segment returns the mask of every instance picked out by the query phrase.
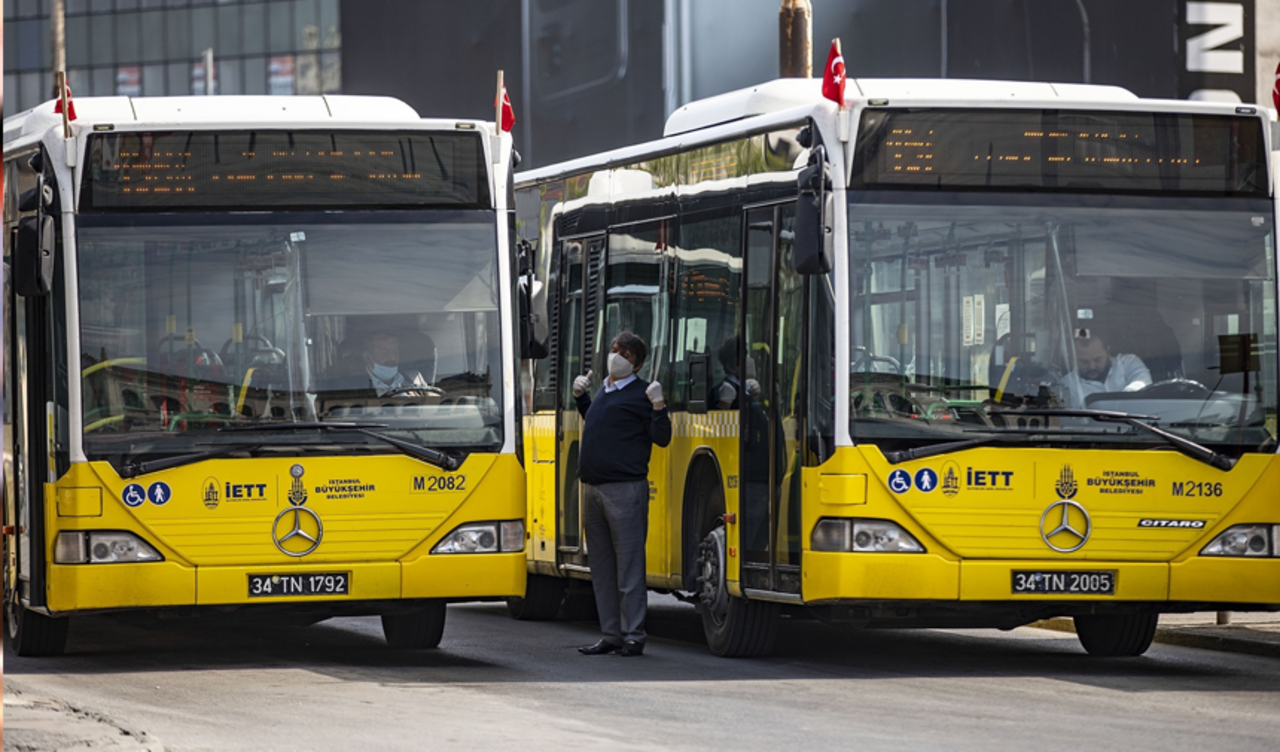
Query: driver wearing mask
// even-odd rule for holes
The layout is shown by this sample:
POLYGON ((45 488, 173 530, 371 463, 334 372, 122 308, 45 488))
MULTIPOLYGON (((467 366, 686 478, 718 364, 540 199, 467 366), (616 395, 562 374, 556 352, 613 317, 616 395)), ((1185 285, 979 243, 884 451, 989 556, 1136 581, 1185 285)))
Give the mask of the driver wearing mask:
POLYGON ((398 337, 391 334, 373 334, 368 339, 363 352, 363 356, 371 387, 377 396, 413 396, 418 393, 412 387, 427 387, 427 382, 417 370, 410 373, 399 369, 400 345, 398 337))

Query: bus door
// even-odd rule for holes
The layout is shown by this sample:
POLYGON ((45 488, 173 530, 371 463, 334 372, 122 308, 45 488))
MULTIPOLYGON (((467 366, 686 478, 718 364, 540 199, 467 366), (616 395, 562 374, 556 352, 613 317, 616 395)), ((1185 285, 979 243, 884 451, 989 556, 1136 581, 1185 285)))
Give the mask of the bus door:
POLYGON ((794 203, 748 209, 746 216, 745 266, 746 272, 741 373, 750 379, 753 372, 760 385, 759 394, 740 399, 740 517, 743 587, 789 593, 800 593, 799 436, 803 436, 801 420, 803 356, 804 282, 791 265, 794 203))
MULTIPOLYGON (((558 537, 560 562, 578 568, 587 566, 587 554, 582 543, 581 499, 577 464, 582 421, 578 413, 572 389, 574 378, 600 366, 592 361, 603 362, 596 351, 599 307, 600 268, 606 241, 604 233, 563 240, 559 249, 559 296, 558 305, 556 369, 559 394, 556 431, 557 443, 556 457, 558 537)), ((595 373, 593 387, 604 377, 604 373, 595 373)))
MULTIPOLYGON (((13 526, 16 555, 18 580, 14 584, 18 599, 37 609, 47 604, 44 531, 44 486, 67 468, 66 441, 60 434, 66 428, 65 373, 59 373, 62 356, 58 343, 62 338, 53 336, 56 312, 55 299, 61 306, 60 261, 55 267, 59 276, 50 294, 19 296, 11 273, 20 266, 13 263, 15 231, 11 232, 11 219, 17 219, 15 212, 6 217, 5 250, 5 360, 4 364, 6 427, 10 433, 5 459, 6 469, 6 499, 5 524, 13 526)), ((16 169, 6 170, 6 183, 16 176, 18 192, 34 191, 38 174, 28 164, 29 154, 16 159, 16 169)))

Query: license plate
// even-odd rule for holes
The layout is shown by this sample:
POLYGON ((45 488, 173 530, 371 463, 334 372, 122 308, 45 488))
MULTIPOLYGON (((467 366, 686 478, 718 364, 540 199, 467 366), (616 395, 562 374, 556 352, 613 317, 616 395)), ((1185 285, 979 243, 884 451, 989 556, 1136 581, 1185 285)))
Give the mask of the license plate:
POLYGON ((1012 593, 1078 594, 1115 595, 1116 572, 1112 571, 1013 571, 1012 576, 1012 593))
POLYGON ((248 597, 283 597, 302 596, 349 595, 349 572, 337 573, 271 574, 249 574, 248 579, 248 597))

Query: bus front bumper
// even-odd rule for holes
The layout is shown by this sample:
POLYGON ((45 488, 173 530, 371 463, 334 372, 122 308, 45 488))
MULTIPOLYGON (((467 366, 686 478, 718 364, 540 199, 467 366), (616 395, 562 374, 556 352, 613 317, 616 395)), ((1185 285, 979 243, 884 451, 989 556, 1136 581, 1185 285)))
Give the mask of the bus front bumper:
POLYGON ((1005 601, 1137 601, 1255 605, 1280 604, 1280 558, 1238 558, 1195 556, 1179 562, 1153 562, 1062 560, 953 561, 933 554, 884 554, 805 551, 803 558, 803 597, 806 603, 863 600, 945 600, 982 602, 1005 601), (1014 593, 1015 573, 1114 573, 1114 588, 1111 594, 1035 593, 1014 593))
POLYGON ((526 553, 428 555, 405 562, 354 563, 346 562, 269 564, 231 567, 189 567, 169 561, 136 564, 50 565, 49 611, 57 613, 194 606, 255 605, 269 603, 335 603, 405 599, 443 599, 464 601, 524 595, 526 576, 526 553), (250 575, 287 577, 340 574, 347 578, 344 595, 292 595, 275 588, 271 593, 250 593, 250 575))

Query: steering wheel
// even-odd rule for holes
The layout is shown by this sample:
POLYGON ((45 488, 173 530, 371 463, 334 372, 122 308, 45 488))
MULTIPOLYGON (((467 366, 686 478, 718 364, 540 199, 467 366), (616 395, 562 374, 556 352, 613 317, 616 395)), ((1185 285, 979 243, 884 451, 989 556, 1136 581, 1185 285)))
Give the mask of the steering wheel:
POLYGON ((422 392, 440 396, 445 394, 444 390, 433 386, 422 384, 406 384, 398 387, 394 387, 383 393, 380 397, 395 397, 412 395, 413 393, 422 392))
POLYGON ((868 371, 873 368, 875 363, 886 363, 893 367, 893 373, 899 376, 903 376, 903 371, 901 363, 896 359, 890 356, 881 356, 872 354, 867 348, 856 348, 860 351, 850 367, 850 373, 868 371))
POLYGON ((1212 393, 1207 387, 1198 381, 1182 378, 1177 378, 1156 382, 1134 392, 1144 397, 1167 398, 1203 398, 1212 393))
MULTIPOLYGON (((200 378, 204 378, 210 375, 214 367, 222 368, 223 363, 217 353, 203 346, 198 340, 193 337, 190 346, 194 351, 195 355, 193 373, 185 375, 200 378)), ((185 335, 171 334, 161 337, 157 344, 157 352, 167 343, 178 341, 183 342, 183 348, 171 350, 166 356, 171 359, 170 366, 182 350, 187 348, 185 335)))

